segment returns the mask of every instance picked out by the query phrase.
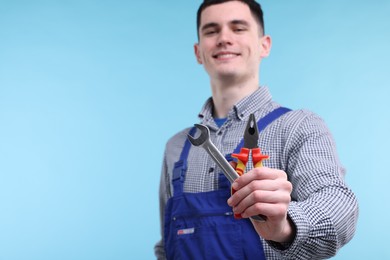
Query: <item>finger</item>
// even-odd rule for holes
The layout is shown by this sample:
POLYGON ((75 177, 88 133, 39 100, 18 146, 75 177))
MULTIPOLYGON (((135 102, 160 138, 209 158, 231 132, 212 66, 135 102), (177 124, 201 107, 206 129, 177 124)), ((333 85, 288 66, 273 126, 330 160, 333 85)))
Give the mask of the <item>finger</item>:
POLYGON ((243 199, 249 196, 252 192, 257 191, 275 191, 279 189, 279 187, 278 183, 273 180, 263 180, 261 181, 254 181, 243 187, 239 189, 234 189, 235 191, 232 195, 228 200, 228 205, 232 206, 233 207, 237 206, 243 199))
MULTIPOLYGON (((248 183, 244 186, 239 185, 239 183, 233 183, 233 188, 236 190, 237 196, 241 197, 241 198, 246 196, 250 193, 256 190, 260 190, 275 191, 279 189, 280 189, 281 182, 277 180, 259 180, 255 179, 248 183)), ((242 181, 241 184, 243 183, 242 181)))
POLYGON ((240 203, 246 198, 251 198, 251 203, 262 202, 275 203, 281 201, 288 201, 291 199, 290 195, 292 191, 292 184, 285 180, 255 180, 240 189, 236 190, 234 194, 229 198, 228 203, 230 206, 235 207, 240 203), (277 196, 282 197, 278 200, 274 199, 276 195, 268 192, 274 192, 277 196), (269 199, 267 195, 271 195, 269 199))
POLYGON ((279 179, 283 180, 287 180, 287 174, 283 171, 269 168, 265 167, 261 167, 259 168, 255 168, 243 175, 236 179, 234 183, 232 184, 234 189, 238 190, 242 187, 247 185, 252 182, 256 180, 275 180, 279 179))
POLYGON ((268 217, 266 218, 283 218, 286 216, 288 208, 288 204, 280 203, 275 204, 265 203, 257 203, 253 205, 252 205, 244 210, 243 212, 240 212, 242 217, 246 218, 257 215, 263 215, 268 217))
POLYGON ((276 204, 282 203, 287 204, 289 203, 291 199, 290 194, 286 191, 270 191, 256 190, 245 197, 238 203, 233 206, 233 211, 236 213, 240 213, 244 211, 253 205, 256 205, 257 203, 276 204))

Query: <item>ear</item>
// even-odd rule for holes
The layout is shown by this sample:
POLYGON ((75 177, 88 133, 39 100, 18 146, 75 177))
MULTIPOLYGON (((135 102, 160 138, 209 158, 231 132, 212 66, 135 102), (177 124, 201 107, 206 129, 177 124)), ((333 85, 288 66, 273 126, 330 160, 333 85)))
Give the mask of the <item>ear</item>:
POLYGON ((198 64, 203 64, 200 53, 200 50, 199 43, 195 43, 194 46, 194 51, 198 64))
POLYGON ((260 48, 261 46, 260 54, 260 58, 264 58, 269 56, 271 50, 272 44, 272 40, 270 36, 269 35, 265 35, 260 38, 260 48))

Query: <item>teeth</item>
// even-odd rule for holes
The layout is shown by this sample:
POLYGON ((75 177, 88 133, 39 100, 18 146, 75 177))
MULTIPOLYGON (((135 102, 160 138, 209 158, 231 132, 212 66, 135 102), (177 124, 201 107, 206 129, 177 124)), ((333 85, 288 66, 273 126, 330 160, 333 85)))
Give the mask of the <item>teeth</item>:
POLYGON ((222 55, 218 55, 217 58, 231 58, 237 56, 234 54, 220 54, 222 55))

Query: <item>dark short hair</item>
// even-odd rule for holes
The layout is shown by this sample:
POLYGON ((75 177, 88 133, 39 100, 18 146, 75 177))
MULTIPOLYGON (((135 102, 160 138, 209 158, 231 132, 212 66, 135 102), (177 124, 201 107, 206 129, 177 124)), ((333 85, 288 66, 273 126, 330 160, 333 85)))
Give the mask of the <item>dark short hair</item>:
POLYGON ((201 15, 204 9, 205 9, 210 6, 227 2, 232 1, 238 1, 243 3, 247 5, 250 9, 252 14, 255 18, 259 25, 263 33, 265 32, 263 16, 263 12, 260 4, 258 3, 254 0, 204 0, 202 4, 200 6, 197 12, 197 30, 198 40, 199 38, 199 30, 201 19, 201 15))

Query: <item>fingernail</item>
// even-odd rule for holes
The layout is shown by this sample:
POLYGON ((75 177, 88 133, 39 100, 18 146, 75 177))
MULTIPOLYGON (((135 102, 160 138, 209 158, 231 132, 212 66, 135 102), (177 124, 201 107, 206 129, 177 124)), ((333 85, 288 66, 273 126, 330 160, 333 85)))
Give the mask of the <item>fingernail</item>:
POLYGON ((236 190, 238 189, 238 183, 235 182, 232 184, 232 188, 236 190))

